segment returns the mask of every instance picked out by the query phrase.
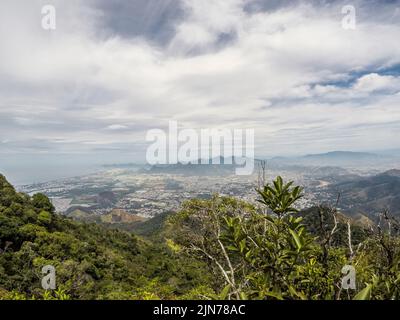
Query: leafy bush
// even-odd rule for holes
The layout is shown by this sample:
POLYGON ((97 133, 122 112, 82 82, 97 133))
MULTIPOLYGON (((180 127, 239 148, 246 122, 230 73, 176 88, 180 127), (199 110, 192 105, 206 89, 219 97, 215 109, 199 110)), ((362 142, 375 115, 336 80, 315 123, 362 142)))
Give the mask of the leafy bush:
POLYGON ((357 248, 352 240, 353 233, 350 222, 340 223, 338 212, 332 208, 319 208, 319 215, 315 218, 320 220, 321 229, 314 228, 315 233, 310 233, 303 222, 303 218, 295 207, 296 201, 301 198, 302 188, 292 186, 292 182, 285 184, 279 176, 273 183, 257 191, 262 198, 258 201, 268 209, 265 215, 263 208, 256 208, 242 201, 216 196, 211 200, 193 200, 186 203, 181 211, 169 220, 171 240, 181 247, 181 252, 203 261, 207 261, 210 272, 219 276, 213 284, 213 289, 225 298, 232 299, 399 299, 400 277, 399 266, 400 260, 399 237, 380 228, 377 234, 358 233, 357 248), (356 270, 358 286, 356 291, 342 289, 342 268, 346 265, 353 265, 356 270), (325 223, 328 215, 333 220, 330 225, 325 223))

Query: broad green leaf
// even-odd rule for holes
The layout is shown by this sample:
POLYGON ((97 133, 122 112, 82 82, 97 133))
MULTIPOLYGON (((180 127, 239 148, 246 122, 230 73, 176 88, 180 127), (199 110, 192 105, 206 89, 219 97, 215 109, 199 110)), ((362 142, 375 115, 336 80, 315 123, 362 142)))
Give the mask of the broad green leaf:
POLYGON ((372 284, 367 284, 367 286, 362 290, 358 293, 357 294, 353 299, 354 300, 369 300, 371 296, 372 286, 372 284))
POLYGON ((301 240, 298 235, 294 230, 290 229, 289 230, 289 231, 291 234, 296 244, 298 252, 299 251, 300 251, 302 247, 302 243, 301 240))
POLYGON ((228 286, 225 286, 220 295, 220 297, 222 300, 226 299, 228 295, 231 288, 230 284, 226 285, 228 286))

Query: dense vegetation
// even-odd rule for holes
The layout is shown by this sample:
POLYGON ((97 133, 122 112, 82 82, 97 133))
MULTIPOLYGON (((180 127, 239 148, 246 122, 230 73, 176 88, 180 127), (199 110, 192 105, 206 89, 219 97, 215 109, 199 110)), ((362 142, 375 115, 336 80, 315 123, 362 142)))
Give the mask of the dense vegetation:
POLYGON ((222 299, 400 299, 400 250, 399 223, 384 210, 377 225, 359 227, 332 207, 323 206, 300 212, 296 208, 296 201, 302 197, 302 189, 283 182, 280 177, 258 190, 260 204, 256 206, 232 198, 215 196, 209 200, 194 199, 185 203, 179 212, 159 217, 153 227, 150 220, 140 229, 141 237, 125 231, 107 229, 99 225, 75 222, 55 214, 49 199, 40 193, 31 197, 18 192, 0 175, 0 299, 222 299), (57 291, 45 291, 40 287, 41 269, 45 265, 53 265, 57 271, 57 291), (342 288, 342 267, 352 265, 356 271, 356 286, 355 290, 342 288))
POLYGON ((32 197, 16 192, 3 176, 0 176, 0 299, 53 299, 165 299, 180 296, 208 279, 201 262, 174 256, 163 243, 144 240, 124 231, 110 230, 95 224, 78 223, 55 214, 53 206, 46 196, 39 194, 32 197), (53 292, 45 292, 41 287, 42 267, 46 265, 53 265, 56 269, 57 290, 53 292))

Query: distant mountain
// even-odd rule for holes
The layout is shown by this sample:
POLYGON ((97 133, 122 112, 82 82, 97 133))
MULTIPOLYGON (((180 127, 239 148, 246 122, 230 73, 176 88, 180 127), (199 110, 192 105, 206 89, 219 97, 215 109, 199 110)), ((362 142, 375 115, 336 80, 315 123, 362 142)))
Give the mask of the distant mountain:
MULTIPOLYGON (((210 176, 218 176, 231 175, 235 174, 236 168, 244 167, 243 166, 242 162, 236 158, 232 158, 216 157, 218 158, 203 159, 199 159, 195 161, 187 163, 167 164, 163 165, 154 165, 147 169, 143 169, 140 171, 144 173, 159 174, 180 174, 189 176, 194 175, 203 176, 201 175, 210 176)), ((255 167, 261 160, 254 159, 255 167)), ((252 161, 252 159, 246 159, 246 161, 252 161)))
POLYGON ((306 166, 319 166, 323 167, 332 166, 348 168, 367 167, 380 167, 383 165, 388 165, 400 161, 392 156, 365 152, 336 151, 331 152, 318 154, 310 154, 299 157, 291 157, 287 158, 283 157, 277 157, 270 159, 273 164, 278 164, 292 165, 294 164, 306 166))
POLYGON ((224 165, 222 164, 218 165, 190 164, 183 164, 180 163, 172 165, 157 165, 153 166, 145 172, 153 174, 175 174, 192 175, 196 175, 200 176, 205 175, 217 176, 234 174, 234 167, 231 165, 224 165))
MULTIPOLYGON (((267 168, 274 169, 283 169, 287 170, 307 172, 311 170, 312 175, 326 176, 333 175, 342 175, 351 174, 345 169, 352 169, 371 168, 377 172, 392 167, 400 163, 400 161, 390 156, 380 155, 372 153, 362 152, 338 151, 318 154, 310 154, 298 157, 276 157, 266 160, 267 168)), ((183 163, 159 165, 152 165, 139 171, 143 173, 160 174, 202 175, 215 176, 231 175, 235 173, 235 169, 241 166, 236 159, 232 159, 220 157, 206 160, 199 160, 185 164, 183 163)), ((255 159, 255 173, 258 169, 260 163, 264 160, 255 159)))
POLYGON ((371 153, 361 152, 339 151, 333 151, 331 152, 319 154, 312 154, 306 155, 302 158, 309 159, 327 159, 346 160, 354 160, 369 159, 367 160, 381 158, 379 155, 371 153))
POLYGON ((329 187, 330 192, 333 194, 341 193, 341 200, 339 206, 345 208, 347 213, 352 215, 359 214, 366 214, 370 216, 375 216, 381 212, 386 208, 394 215, 400 216, 400 170, 393 169, 370 177, 361 177, 338 183, 329 187))
POLYGON ((131 169, 140 169, 147 166, 145 164, 129 163, 117 163, 113 164, 105 164, 101 166, 108 169, 112 168, 111 169, 117 168, 118 170, 119 168, 126 169, 124 168, 131 169))

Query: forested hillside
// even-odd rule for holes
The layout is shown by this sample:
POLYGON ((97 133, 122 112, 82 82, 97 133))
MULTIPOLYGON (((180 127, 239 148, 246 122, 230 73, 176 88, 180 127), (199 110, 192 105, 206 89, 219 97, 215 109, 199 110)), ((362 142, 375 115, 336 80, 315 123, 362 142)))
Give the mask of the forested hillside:
POLYGON ((183 204, 179 212, 164 215, 154 220, 149 220, 136 229, 139 235, 117 229, 108 229, 101 225, 72 221, 56 214, 50 200, 40 193, 31 197, 18 192, 0 175, 0 299, 400 299, 400 252, 399 223, 386 211, 382 211, 378 225, 358 225, 332 207, 323 206, 300 212, 296 208, 296 201, 302 197, 302 189, 285 182, 279 177, 272 183, 258 190, 258 207, 232 198, 215 195, 211 200, 194 199, 183 204), (57 289, 52 292, 41 288, 41 270, 46 264, 56 267, 57 289), (355 289, 342 289, 342 267, 352 265, 356 272, 355 289))
POLYGON ((61 299, 166 299, 182 295, 201 283, 207 282, 208 276, 202 273, 201 262, 184 259, 172 255, 165 245, 140 239, 129 233, 117 230, 109 230, 95 224, 78 223, 55 214, 53 206, 47 197, 41 194, 31 197, 16 192, 3 176, 0 176, 0 299, 28 299, 32 298, 61 299), (46 265, 52 265, 56 268, 57 290, 53 292, 45 292, 41 287, 41 268, 46 265))
POLYGON ((341 204, 348 208, 348 213, 355 215, 358 213, 376 213, 385 208, 389 209, 394 216, 400 216, 400 170, 391 170, 369 177, 364 177, 341 182, 330 186, 331 191, 336 190, 334 191, 340 190, 342 193, 341 204))

